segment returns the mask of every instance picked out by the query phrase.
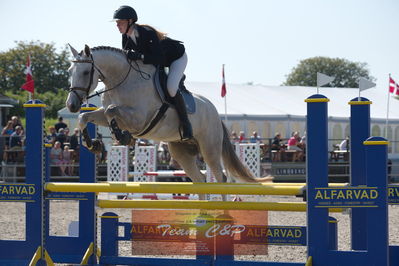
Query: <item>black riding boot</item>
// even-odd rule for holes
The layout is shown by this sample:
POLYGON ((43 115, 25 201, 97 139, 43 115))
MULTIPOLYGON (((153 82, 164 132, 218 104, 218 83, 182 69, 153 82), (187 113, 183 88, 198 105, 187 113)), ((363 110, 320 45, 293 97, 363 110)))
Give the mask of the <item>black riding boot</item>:
POLYGON ((182 95, 179 90, 173 98, 173 101, 176 108, 178 115, 179 118, 182 124, 183 131, 182 140, 185 141, 193 138, 192 131, 192 127, 190 122, 188 118, 187 112, 184 100, 182 95))

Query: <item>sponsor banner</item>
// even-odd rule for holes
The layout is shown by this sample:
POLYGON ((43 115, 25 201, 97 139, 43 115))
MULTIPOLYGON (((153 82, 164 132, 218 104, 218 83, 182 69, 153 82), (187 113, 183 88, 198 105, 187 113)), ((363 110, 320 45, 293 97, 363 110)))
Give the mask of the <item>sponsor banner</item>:
POLYGON ((36 192, 37 194, 36 188, 34 184, 20 184, 14 183, 16 184, 0 184, 0 201, 13 202, 35 202, 36 192))
MULTIPOLYGON (((267 226, 268 216, 266 211, 248 211, 186 210, 133 210, 132 215, 131 234, 133 255, 250 255, 263 255, 267 254, 268 235, 267 226)), ((292 238, 294 235, 286 231, 279 234, 292 238)))
POLYGON ((381 199, 377 187, 325 187, 323 188, 317 188, 313 191, 311 197, 318 203, 314 206, 321 208, 325 207, 329 208, 334 207, 338 208, 340 207, 344 208, 351 207, 378 207, 381 199))
POLYGON ((304 226, 247 226, 246 234, 242 238, 239 242, 242 242, 248 244, 252 243, 255 244, 281 245, 306 246, 306 227, 304 226))

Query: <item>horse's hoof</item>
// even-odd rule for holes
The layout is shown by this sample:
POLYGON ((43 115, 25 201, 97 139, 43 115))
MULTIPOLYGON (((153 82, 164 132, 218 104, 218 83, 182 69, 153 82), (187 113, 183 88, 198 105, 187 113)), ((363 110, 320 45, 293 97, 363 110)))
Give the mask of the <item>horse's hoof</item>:
POLYGON ((98 139, 93 139, 92 141, 92 145, 89 149, 90 152, 95 153, 100 153, 102 152, 102 148, 101 141, 97 140, 98 139))
POLYGON ((122 145, 126 145, 130 144, 132 140, 132 136, 131 135, 128 131, 124 130, 123 129, 119 143, 122 145))

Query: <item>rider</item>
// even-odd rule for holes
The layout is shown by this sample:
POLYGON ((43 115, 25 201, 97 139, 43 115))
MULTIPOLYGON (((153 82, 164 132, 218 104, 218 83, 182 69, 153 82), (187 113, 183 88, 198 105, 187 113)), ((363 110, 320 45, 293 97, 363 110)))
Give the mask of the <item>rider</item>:
POLYGON ((165 33, 158 31, 152 27, 147 25, 141 25, 136 23, 138 18, 135 10, 129 6, 122 6, 115 11, 113 17, 116 21, 117 26, 122 36, 122 48, 127 51, 127 57, 131 60, 143 60, 143 64, 152 64, 156 66, 169 67, 169 71, 167 83, 167 88, 168 92, 171 97, 176 109, 183 128, 183 133, 182 140, 188 140, 192 138, 192 128, 187 115, 187 112, 183 97, 178 89, 181 78, 182 79, 187 63, 187 57, 184 46, 181 42, 167 37, 165 33))

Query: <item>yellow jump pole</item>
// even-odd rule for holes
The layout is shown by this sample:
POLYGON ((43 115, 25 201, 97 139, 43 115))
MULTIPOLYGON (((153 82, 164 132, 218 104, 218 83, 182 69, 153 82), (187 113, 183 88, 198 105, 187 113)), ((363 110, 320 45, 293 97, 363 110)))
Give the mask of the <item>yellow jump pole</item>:
POLYGON ((229 194, 252 195, 298 195, 302 194, 302 187, 294 186, 281 186, 277 185, 273 186, 262 184, 251 184, 241 185, 226 183, 190 183, 186 182, 182 183, 172 182, 115 182, 93 183, 67 183, 56 182, 52 183, 46 183, 45 190, 55 192, 103 192, 126 193, 164 193, 199 194, 229 194))
MULTIPOLYGON (((148 200, 98 200, 97 206, 101 208, 120 208, 143 209, 186 209, 221 210, 256 210, 281 211, 302 212, 306 212, 306 203, 302 202, 232 202, 214 201, 198 200, 194 201, 180 200, 160 200, 156 201, 148 200)), ((343 209, 331 208, 329 212, 341 212, 343 209)))

